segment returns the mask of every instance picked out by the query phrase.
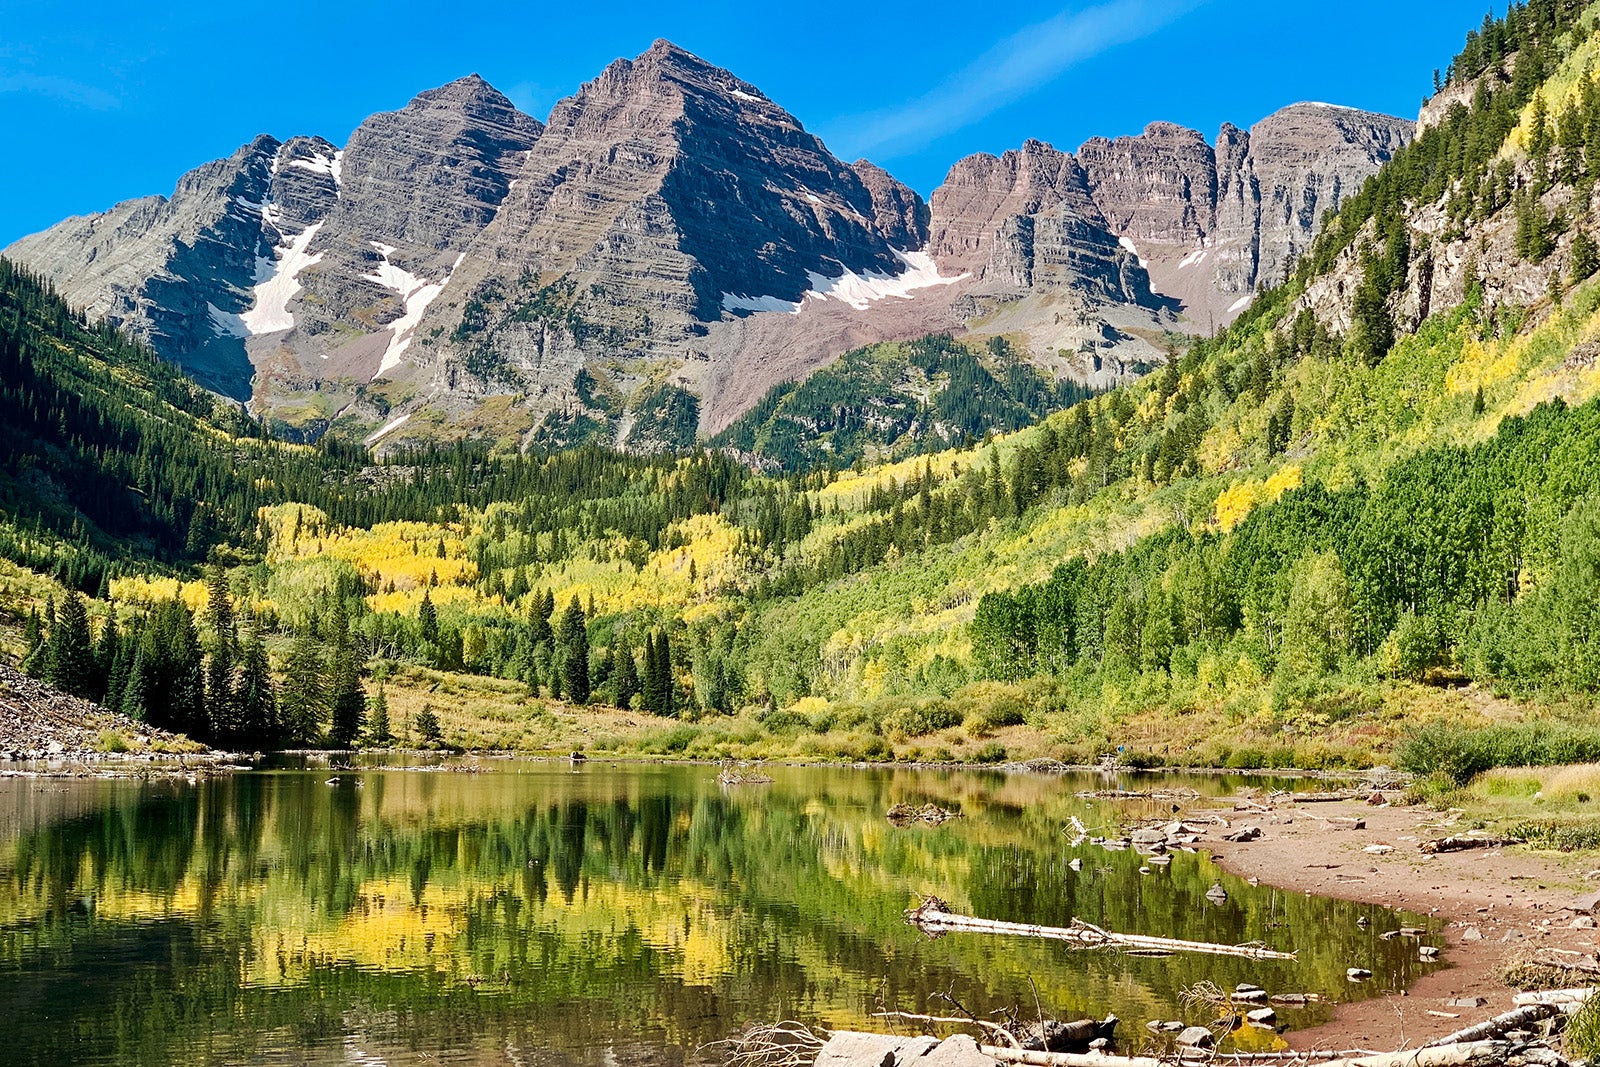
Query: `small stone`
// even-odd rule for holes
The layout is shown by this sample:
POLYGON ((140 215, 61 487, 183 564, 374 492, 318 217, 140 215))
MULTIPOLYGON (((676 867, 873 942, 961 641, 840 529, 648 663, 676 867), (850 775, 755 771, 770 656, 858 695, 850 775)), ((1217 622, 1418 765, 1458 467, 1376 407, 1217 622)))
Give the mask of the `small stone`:
POLYGON ((1483 936, 1482 930, 1477 926, 1473 925, 1465 928, 1460 939, 1464 942, 1471 941, 1479 941, 1483 940, 1483 936))
POLYGON ((1235 993, 1252 993, 1263 992, 1262 987, 1249 983, 1238 983, 1235 988, 1235 993))
POLYGON ((1350 981, 1363 981, 1372 978, 1372 972, 1366 969, 1357 967, 1352 967, 1347 969, 1347 979, 1350 981))
POLYGON ((1167 1021, 1160 1024, 1160 1029, 1165 1032, 1176 1033, 1186 1030, 1186 1024, 1180 1021, 1167 1021))
POLYGON ((1268 999, 1267 993, 1259 988, 1242 991, 1236 991, 1230 996, 1233 1001, 1239 1003, 1266 1003, 1268 999))
POLYGON ((1455 1008, 1475 1009, 1486 1006, 1487 999, 1476 996, 1467 996, 1449 999, 1446 1003, 1446 1007, 1455 1008))
POLYGON ((1177 1041, 1178 1046, 1190 1048, 1213 1048, 1215 1041, 1214 1036, 1208 1028, 1201 1026, 1190 1026, 1178 1034, 1177 1041))
POLYGON ((1574 929, 1596 929, 1599 925, 1593 917, 1585 915, 1577 917, 1570 921, 1569 928, 1574 929))
POLYGON ((1377 855, 1387 854, 1395 850, 1391 845, 1381 844, 1375 844, 1367 846, 1363 850, 1365 853, 1377 855))
POLYGON ((1273 1027, 1276 1022, 1276 1012, 1270 1007, 1264 1007, 1247 1012, 1245 1016, 1247 1022, 1257 1027, 1273 1027))
POLYGON ((1435 946, 1429 946, 1425 945, 1419 947, 1419 955, 1422 959, 1427 960, 1435 959, 1440 953, 1440 949, 1435 946))
POLYGON ((1070 869, 1076 872, 1082 870, 1083 863, 1081 858, 1075 858, 1068 863, 1070 869))

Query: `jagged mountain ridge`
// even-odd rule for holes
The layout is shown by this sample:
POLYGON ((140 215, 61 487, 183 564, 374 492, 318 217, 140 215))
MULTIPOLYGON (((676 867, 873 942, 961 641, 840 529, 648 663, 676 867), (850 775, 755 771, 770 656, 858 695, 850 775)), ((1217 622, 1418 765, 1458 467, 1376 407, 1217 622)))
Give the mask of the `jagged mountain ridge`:
POLYGON ((1320 215, 1410 136, 1409 122, 1340 109, 1297 105, 1244 131, 1225 126, 1214 149, 1198 133, 1156 123, 1138 138, 1093 139, 1074 156, 1031 141, 1018 152, 960 160, 929 202, 868 161, 846 164, 754 86, 664 41, 634 60, 620 60, 555 108, 546 129, 475 75, 422 94, 401 110, 368 118, 341 150, 318 138, 260 139, 183 177, 171 198, 142 198, 23 239, 6 252, 49 277, 72 302, 123 326, 210 384, 314 436, 334 420, 404 435, 487 433, 524 444, 551 415, 590 419, 625 444, 641 397, 687 397, 706 433, 722 429, 778 382, 800 379, 855 346, 946 330, 1020 334, 1036 363, 1052 374, 1103 388, 1155 364, 1164 330, 1208 331, 1241 310, 1257 283, 1273 281, 1311 237, 1320 215))

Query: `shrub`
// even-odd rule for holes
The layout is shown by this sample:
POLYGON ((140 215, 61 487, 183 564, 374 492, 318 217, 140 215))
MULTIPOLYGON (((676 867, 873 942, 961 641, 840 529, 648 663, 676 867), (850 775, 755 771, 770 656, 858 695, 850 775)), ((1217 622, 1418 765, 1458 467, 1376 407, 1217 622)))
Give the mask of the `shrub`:
POLYGON ((1497 767, 1546 766, 1595 762, 1600 759, 1600 729, 1537 721, 1512 724, 1500 724, 1474 729, 1439 721, 1414 730, 1396 749, 1396 763, 1402 770, 1421 775, 1441 774, 1461 786, 1478 774, 1497 767))
POLYGON ((991 741, 980 748, 974 755, 974 761, 981 764, 995 764, 1004 762, 1007 758, 1007 750, 1003 745, 997 742, 991 741))
POLYGON ((108 754, 118 754, 130 752, 130 746, 127 740, 120 732, 108 729, 100 731, 97 738, 96 747, 98 752, 108 754))
POLYGON ((962 721, 962 714, 943 700, 925 702, 899 709, 885 718, 883 726, 890 731, 906 737, 918 737, 944 729, 960 725, 962 721))

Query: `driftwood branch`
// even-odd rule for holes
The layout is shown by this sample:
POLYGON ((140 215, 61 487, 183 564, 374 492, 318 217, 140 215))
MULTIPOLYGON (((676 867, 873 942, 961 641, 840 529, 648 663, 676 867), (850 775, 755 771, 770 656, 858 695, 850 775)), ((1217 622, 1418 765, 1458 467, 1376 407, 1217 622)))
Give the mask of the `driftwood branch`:
POLYGON ((951 932, 986 933, 1063 941, 1087 948, 1108 947, 1142 951, 1190 952, 1258 959, 1296 959, 1296 953, 1276 951, 1257 944, 1227 945, 1111 932, 1079 919, 1073 919, 1071 926, 1065 928, 999 921, 959 915, 950 912, 944 902, 931 896, 918 907, 907 911, 907 922, 933 936, 951 932))
POLYGON ((882 1011, 871 1013, 874 1018, 895 1018, 910 1021, 959 1025, 976 1025, 1002 1036, 1012 1043, 1013 1047, 1020 1048, 1020 1044, 1008 1028, 1000 1024, 972 1017, 955 1017, 937 1016, 901 1011, 882 1011))
POLYGON ((1435 854, 1474 849, 1495 848, 1525 843, 1521 839, 1513 838, 1483 837, 1460 835, 1424 842, 1420 847, 1420 851, 1426 854, 1435 854))
POLYGON ((1520 1007, 1536 1005, 1551 1005, 1568 1014, 1574 1012, 1588 1000, 1596 991, 1593 987, 1578 988, 1520 993, 1513 998, 1513 1003, 1520 1007))
MULTIPOLYGON (((1513 1045, 1502 1041, 1483 1041, 1445 1046, 1432 1046, 1390 1053, 1360 1053, 1339 1058, 1314 1061, 1314 1054, 1291 1054, 1322 1067, 1503 1067, 1512 1053, 1513 1045)), ((1005 1063, 1023 1064, 1029 1067, 1171 1067, 1172 1061, 1151 1057, 1128 1057, 1094 1053, 1052 1053, 983 1046, 981 1052, 1005 1063)), ((1273 1062, 1262 1056, 1219 1057, 1208 1050, 1195 1050, 1191 1058, 1194 1063, 1216 1062, 1242 1064, 1273 1062)))
POLYGON ((1561 1006, 1550 1003, 1535 1003, 1524 1006, 1426 1043, 1425 1048, 1473 1042, 1501 1036, 1508 1032, 1561 1014, 1561 1006))

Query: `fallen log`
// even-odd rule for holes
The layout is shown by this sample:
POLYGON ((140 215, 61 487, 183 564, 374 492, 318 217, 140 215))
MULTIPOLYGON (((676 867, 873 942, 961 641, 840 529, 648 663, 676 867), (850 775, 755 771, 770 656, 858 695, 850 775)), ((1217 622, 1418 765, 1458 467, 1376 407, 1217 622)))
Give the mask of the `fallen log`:
MULTIPOLYGON (((1292 802, 1298 804, 1341 802, 1343 801, 1360 799, 1367 795, 1363 792, 1355 791, 1343 791, 1339 792, 1312 792, 1288 794, 1288 799, 1292 802)), ((1283 795, 1275 795, 1274 800, 1283 795)))
MULTIPOLYGON (((1291 1062, 1295 1059, 1322 1067, 1504 1067, 1515 1046, 1505 1041, 1485 1041, 1451 1046, 1433 1046, 1388 1053, 1357 1052, 1323 1060, 1314 1053, 1216 1055, 1209 1050, 1196 1049, 1187 1054, 1179 1053, 1178 1062, 1219 1063, 1241 1065, 1291 1062)), ((1051 1053, 982 1045, 982 1053, 1005 1063, 1023 1064, 1029 1067, 1169 1067, 1174 1060, 1139 1056, 1119 1056, 1100 1053, 1051 1053)))
POLYGON ((933 937, 952 932, 987 933, 1064 941, 1086 948, 1108 947, 1141 950, 1157 950, 1231 956, 1253 959, 1297 959, 1296 953, 1276 951, 1255 943, 1228 945, 1111 932, 1077 918, 1066 928, 985 919, 955 914, 937 897, 930 897, 917 907, 907 911, 905 921, 933 937))
POLYGON ((1473 1042, 1501 1036, 1508 1032, 1561 1014, 1561 1006, 1554 1004, 1536 1003, 1521 1007, 1425 1043, 1422 1047, 1427 1048, 1473 1042))
POLYGON ((1426 854, 1435 854, 1474 849, 1493 848, 1515 845, 1524 843, 1522 839, 1510 838, 1479 837, 1467 835, 1447 837, 1422 843, 1419 850, 1426 854))
POLYGON ((1519 1007, 1535 1005, 1552 1005, 1569 1014, 1586 1002, 1596 990, 1591 987, 1538 991, 1516 994, 1512 1002, 1519 1007))

